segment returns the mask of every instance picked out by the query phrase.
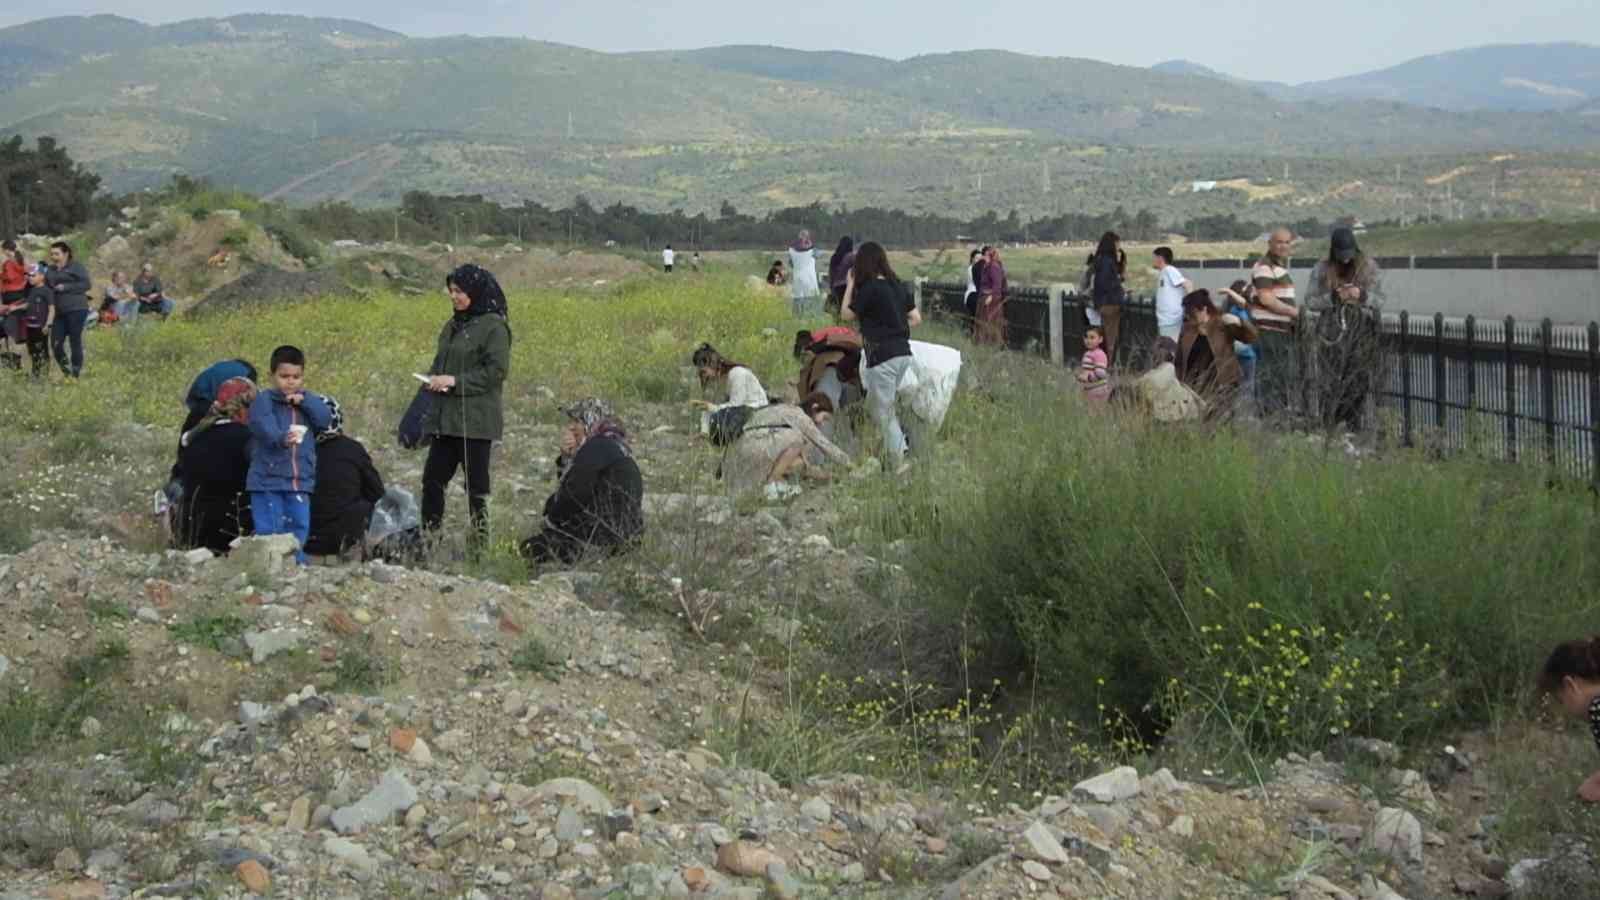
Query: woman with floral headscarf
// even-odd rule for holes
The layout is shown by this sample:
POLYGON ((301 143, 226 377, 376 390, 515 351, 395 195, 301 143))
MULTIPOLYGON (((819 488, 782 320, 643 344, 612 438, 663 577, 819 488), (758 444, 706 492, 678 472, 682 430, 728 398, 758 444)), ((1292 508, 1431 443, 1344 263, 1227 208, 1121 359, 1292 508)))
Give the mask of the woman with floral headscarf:
POLYGON ((643 532, 643 479, 628 444, 626 432, 605 402, 591 397, 568 407, 565 411, 570 421, 561 434, 561 455, 558 460, 559 484, 544 506, 544 528, 521 544, 521 554, 532 563, 556 561, 570 565, 588 554, 610 555, 633 544, 643 532))
POLYGON ((316 435, 317 479, 312 499, 310 532, 304 550, 308 556, 341 556, 363 546, 374 507, 385 492, 385 486, 366 449, 359 441, 345 434, 342 410, 334 398, 323 395, 331 419, 329 427, 316 435))
POLYGON ((180 549, 204 547, 225 556, 233 539, 252 532, 249 495, 246 490, 251 434, 248 425, 249 410, 257 395, 256 385, 247 378, 238 377, 227 380, 218 388, 209 413, 181 438, 179 466, 183 474, 182 496, 172 510, 173 542, 180 549))
POLYGON ((487 533, 487 502, 490 495, 490 453, 493 442, 501 438, 503 429, 502 386, 510 367, 511 340, 505 296, 493 275, 477 265, 465 264, 446 277, 446 287, 455 313, 440 332, 427 386, 436 398, 424 422, 424 431, 432 440, 424 468, 421 510, 423 528, 437 531, 444 516, 446 490, 458 469, 464 468, 472 529, 468 543, 476 548, 487 533))

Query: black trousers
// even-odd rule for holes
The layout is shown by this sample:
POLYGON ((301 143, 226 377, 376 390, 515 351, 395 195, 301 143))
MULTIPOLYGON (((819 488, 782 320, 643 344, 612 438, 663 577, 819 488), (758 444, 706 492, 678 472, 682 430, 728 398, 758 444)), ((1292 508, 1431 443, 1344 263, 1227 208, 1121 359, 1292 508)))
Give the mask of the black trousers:
POLYGON ((475 539, 487 534, 487 501, 491 491, 490 464, 492 441, 439 435, 434 437, 424 466, 421 508, 421 519, 424 530, 436 530, 443 521, 446 490, 458 469, 465 467, 469 510, 475 539))

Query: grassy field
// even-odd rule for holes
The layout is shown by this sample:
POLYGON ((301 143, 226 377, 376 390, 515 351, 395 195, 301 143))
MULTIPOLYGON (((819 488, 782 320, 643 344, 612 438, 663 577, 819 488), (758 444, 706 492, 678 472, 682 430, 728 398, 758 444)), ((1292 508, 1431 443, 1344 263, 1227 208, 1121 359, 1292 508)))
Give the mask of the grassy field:
MULTIPOLYGON (((1470 459, 1440 461, 1395 451, 1356 462, 1305 437, 1169 431, 1088 415, 1068 374, 1025 357, 967 347, 956 335, 931 332, 967 350, 964 386, 940 442, 905 479, 844 479, 806 498, 784 521, 823 534, 868 564, 852 589, 804 608, 808 651, 773 665, 817 692, 767 724, 772 762, 803 775, 846 747, 862 721, 899 715, 914 726, 899 758, 917 758, 951 726, 986 753, 1003 755, 1019 783, 1047 781, 1075 763, 1140 752, 1167 732, 1222 757, 1318 747, 1347 732, 1418 742, 1526 712, 1528 676, 1553 641, 1592 629, 1600 531, 1591 497, 1546 489, 1540 472, 1470 459)), ((23 477, 0 484, 0 544, 11 550, 52 535, 73 541, 99 533, 154 547, 145 504, 166 475, 187 381, 208 362, 242 354, 261 363, 276 343, 296 342, 309 354, 308 386, 337 397, 389 480, 416 490, 422 457, 395 449, 389 436, 448 312, 443 296, 380 296, 282 305, 90 336, 87 373, 80 384, 0 378, 0 401, 12 416, 0 450, 23 477)), ((794 375, 789 349, 794 327, 783 298, 724 275, 637 278, 606 292, 512 291, 513 364, 506 394, 508 433, 495 458, 494 551, 474 572, 506 581, 527 577, 510 546, 527 531, 548 487, 560 402, 592 394, 610 398, 648 448, 640 455, 651 493, 716 492, 715 455, 695 441, 688 353, 703 339, 752 366, 774 394, 794 375)), ((706 532, 657 527, 638 556, 602 573, 621 592, 636 571, 683 573, 691 584, 747 596, 794 595, 794 575, 739 575, 741 524, 706 532)), ((721 638, 746 639, 730 622, 721 638)), ((450 521, 465 518, 457 496, 450 521)))

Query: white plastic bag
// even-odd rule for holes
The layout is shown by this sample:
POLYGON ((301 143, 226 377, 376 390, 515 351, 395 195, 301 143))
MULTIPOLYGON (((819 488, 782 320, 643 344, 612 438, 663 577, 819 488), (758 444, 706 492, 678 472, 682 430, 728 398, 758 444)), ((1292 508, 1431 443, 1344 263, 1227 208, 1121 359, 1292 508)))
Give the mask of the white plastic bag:
POLYGON ((420 512, 414 495, 406 489, 390 486, 374 507, 367 534, 368 543, 375 545, 391 535, 420 527, 420 512))
POLYGON ((914 364, 907 369, 898 388, 897 400, 909 404, 912 413, 935 433, 940 429, 959 383, 962 356, 956 348, 912 340, 910 344, 914 364))

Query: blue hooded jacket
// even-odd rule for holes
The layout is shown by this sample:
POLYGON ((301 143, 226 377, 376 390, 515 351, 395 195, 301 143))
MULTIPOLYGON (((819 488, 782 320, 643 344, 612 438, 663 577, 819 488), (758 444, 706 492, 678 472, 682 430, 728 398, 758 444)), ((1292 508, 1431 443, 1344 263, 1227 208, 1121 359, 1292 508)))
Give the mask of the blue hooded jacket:
POLYGON ((314 435, 330 426, 331 416, 322 397, 306 390, 302 404, 297 408, 288 402, 283 393, 276 389, 261 390, 251 407, 249 417, 251 461, 246 483, 246 491, 312 493, 315 488, 317 450, 314 435), (307 425, 310 431, 297 446, 286 445, 290 425, 307 425))
POLYGON ((214 401, 218 390, 223 383, 235 377, 244 377, 253 381, 257 381, 257 372, 242 360, 230 359, 213 364, 198 375, 188 390, 185 402, 188 408, 202 413, 209 408, 214 401))

